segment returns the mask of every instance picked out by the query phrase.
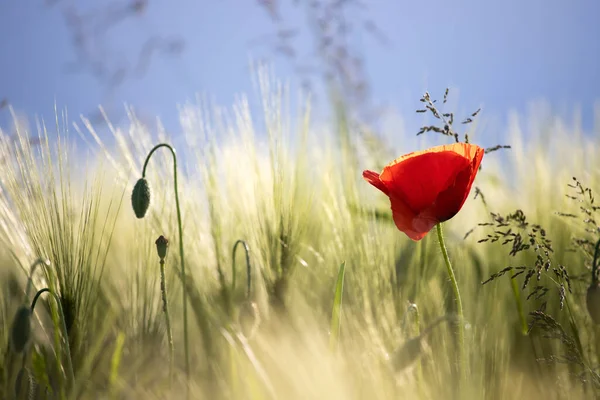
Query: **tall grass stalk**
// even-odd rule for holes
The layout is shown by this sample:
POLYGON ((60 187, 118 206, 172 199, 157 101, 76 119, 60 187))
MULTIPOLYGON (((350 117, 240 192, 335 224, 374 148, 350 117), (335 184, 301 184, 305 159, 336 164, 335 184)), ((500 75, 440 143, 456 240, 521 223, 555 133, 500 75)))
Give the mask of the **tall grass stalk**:
MULTIPOLYGON (((15 134, 9 138, 4 133, 0 134, 0 193, 0 236, 2 241, 18 259, 49 259, 53 267, 43 269, 43 282, 59 300, 58 309, 63 312, 62 322, 57 309, 51 308, 53 330, 43 324, 39 332, 47 337, 54 332, 57 352, 60 347, 61 323, 66 325, 73 369, 77 370, 84 358, 89 356, 89 342, 85 332, 93 331, 106 322, 104 318, 106 305, 102 281, 124 192, 105 189, 103 180, 106 176, 101 167, 102 161, 98 160, 95 172, 90 162, 86 165, 84 161, 78 159, 65 128, 67 116, 63 113, 61 123, 57 112, 56 125, 56 135, 43 123, 38 121, 35 134, 14 112, 15 134), (80 167, 76 169, 71 166, 76 162, 80 167)), ((28 282, 29 287, 19 295, 26 294, 32 288, 28 282)), ((60 371, 64 366, 55 371, 46 366, 49 373, 60 371)))
POLYGON ((338 339, 340 335, 341 325, 341 316, 343 296, 343 288, 345 272, 345 261, 340 266, 336 281, 334 293, 334 298, 331 317, 330 340, 330 350, 333 351, 337 349, 338 339))

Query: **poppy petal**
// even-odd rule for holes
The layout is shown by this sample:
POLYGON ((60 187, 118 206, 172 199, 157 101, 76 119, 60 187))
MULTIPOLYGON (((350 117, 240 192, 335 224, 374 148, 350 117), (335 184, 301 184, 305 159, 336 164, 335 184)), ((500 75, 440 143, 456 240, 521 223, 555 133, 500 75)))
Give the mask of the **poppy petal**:
POLYGON ((484 154, 484 150, 478 146, 466 143, 456 143, 451 145, 439 146, 419 152, 410 153, 395 160, 386 166, 381 174, 370 171, 363 171, 363 178, 384 193, 390 198, 394 221, 398 229, 415 241, 422 239, 435 225, 451 218, 459 212, 467 198, 484 154))
POLYGON ((448 145, 442 145, 433 147, 425 150, 413 152, 407 154, 400 157, 388 164, 388 166, 393 166, 393 165, 424 154, 439 153, 450 151, 458 154, 468 159, 474 159, 478 151, 482 149, 478 146, 472 144, 466 143, 455 143, 448 145))
POLYGON ((424 231, 419 229, 415 229, 414 222, 416 216, 412 210, 406 206, 402 200, 391 198, 391 207, 394 221, 397 228, 408 236, 413 240, 417 241, 423 238, 429 230, 424 231))
POLYGON ((377 188, 384 193, 384 194, 389 195, 389 191, 385 185, 381 180, 380 178, 380 174, 373 171, 368 170, 364 170, 366 171, 363 171, 363 178, 372 185, 377 188))
POLYGON ((420 232, 424 232, 426 233, 430 231, 434 226, 441 222, 437 215, 437 214, 427 211, 419 213, 413 220, 413 225, 414 229, 420 232))
POLYGON ((402 162, 384 168, 380 178, 386 187, 390 188, 390 193, 396 197, 401 198, 414 210, 424 210, 434 203, 439 194, 454 182, 458 173, 469 166, 470 160, 452 151, 434 153, 426 153, 411 157, 402 162))
POLYGON ((435 213, 440 219, 440 221, 445 221, 451 218, 458 213, 464 204, 469 194, 476 174, 483 156, 483 149, 474 159, 471 166, 458 174, 454 183, 438 196, 434 206, 436 210, 435 213))

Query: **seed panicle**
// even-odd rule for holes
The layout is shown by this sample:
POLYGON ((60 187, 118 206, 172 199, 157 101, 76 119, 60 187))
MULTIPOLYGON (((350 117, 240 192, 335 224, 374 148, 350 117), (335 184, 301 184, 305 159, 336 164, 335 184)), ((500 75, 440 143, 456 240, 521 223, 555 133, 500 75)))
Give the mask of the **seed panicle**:
POLYGON ((572 294, 571 279, 565 265, 555 263, 550 259, 553 252, 552 242, 548 237, 546 230, 541 225, 528 222, 525 213, 518 208, 515 212, 505 215, 490 213, 492 222, 481 223, 477 226, 486 227, 491 227, 492 231, 477 243, 491 243, 500 242, 502 246, 509 246, 509 256, 514 257, 520 253, 531 252, 536 256, 533 266, 509 266, 493 274, 481 284, 484 285, 510 272, 510 278, 515 279, 519 276, 524 274, 523 283, 520 290, 526 290, 534 276, 537 283, 531 290, 526 299, 542 300, 551 290, 541 284, 542 275, 552 271, 557 283, 557 290, 560 309, 563 308, 567 292, 572 294))

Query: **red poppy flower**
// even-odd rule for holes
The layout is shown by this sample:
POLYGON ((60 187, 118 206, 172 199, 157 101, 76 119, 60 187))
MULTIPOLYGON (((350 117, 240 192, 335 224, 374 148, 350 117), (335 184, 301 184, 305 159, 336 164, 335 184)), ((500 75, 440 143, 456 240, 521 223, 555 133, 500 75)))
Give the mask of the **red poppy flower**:
POLYGON ((421 240, 435 225, 451 218, 459 212, 469 193, 485 151, 476 145, 464 143, 456 143, 451 145, 438 146, 422 151, 410 153, 395 160, 384 168, 381 174, 367 170, 363 172, 363 178, 384 193, 390 198, 394 221, 398 229, 415 241, 421 240))

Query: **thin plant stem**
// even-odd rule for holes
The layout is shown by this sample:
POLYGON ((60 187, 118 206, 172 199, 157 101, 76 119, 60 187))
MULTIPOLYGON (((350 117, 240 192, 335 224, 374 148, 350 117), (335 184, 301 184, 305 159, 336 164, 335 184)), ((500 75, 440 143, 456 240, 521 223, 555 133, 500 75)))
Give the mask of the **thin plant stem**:
MULTIPOLYGON (((190 369, 188 331, 187 306, 187 289, 185 267, 182 221, 178 191, 177 158, 176 153, 173 147, 166 143, 162 143, 157 145, 151 150, 147 156, 143 167, 142 178, 145 178, 147 165, 152 154, 158 149, 162 147, 167 147, 170 151, 173 157, 174 188, 177 214, 179 239, 179 246, 181 269, 182 289, 183 311, 183 320, 185 365, 186 377, 189 384, 190 373, 190 369)), ((187 388, 185 392, 189 394, 187 388)), ((188 386, 186 383, 186 389, 188 386)))
POLYGON ((340 265, 335 286, 331 320, 330 327, 330 344, 329 342, 330 351, 334 352, 337 348, 341 330, 341 316, 343 297, 343 291, 345 272, 345 268, 346 262, 344 261, 340 265))
POLYGON ((447 268, 447 272, 451 282, 456 303, 458 319, 458 350, 459 358, 458 365, 460 376, 460 380, 459 387, 462 387, 466 381, 466 365, 465 346, 464 342, 465 338, 464 329, 464 316, 462 302, 458 285, 447 251, 443 235, 443 229, 441 223, 436 224, 438 239, 444 260, 447 268))
MULTIPOLYGON (((230 292, 231 296, 234 296, 237 280, 236 257, 236 252, 238 245, 242 245, 245 252, 247 280, 246 297, 248 299, 250 298, 251 288, 251 268, 249 251, 249 247, 246 241, 239 239, 234 244, 232 251, 232 263, 231 268, 232 278, 230 292)), ((232 339, 228 350, 230 371, 230 381, 232 384, 232 391, 234 398, 238 398, 239 391, 238 378, 239 374, 237 366, 237 357, 235 345, 232 339)), ((231 317, 233 314, 233 305, 230 301, 228 311, 231 317)))
POLYGON ((249 251, 250 253, 249 247, 246 241, 241 239, 236 241, 233 247, 232 254, 232 278, 231 289, 232 293, 235 289, 236 283, 236 270, 235 257, 238 244, 242 244, 245 252, 246 264, 247 283, 246 288, 246 298, 249 299, 251 294, 251 286, 252 282, 251 271, 251 265, 249 251))
MULTIPOLYGON (((511 288, 512 292, 516 305, 521 325, 521 335, 529 335, 529 329, 525 313, 523 302, 520 293, 518 285, 515 279, 511 279, 511 288)), ((483 200, 483 204, 488 215, 492 214, 486 202, 483 200)), ((532 347, 533 351, 537 359, 537 354, 533 345, 532 347)))
POLYGON ((26 289, 25 294, 27 300, 29 298, 29 294, 33 286, 33 276, 38 266, 43 266, 46 270, 50 265, 50 261, 42 258, 38 258, 30 267, 30 271, 29 275, 26 289))
POLYGON ((519 290, 518 285, 515 279, 511 279, 511 284, 513 295, 515 300, 518 313, 521 324, 521 331, 522 335, 528 335, 529 330, 526 318, 524 313, 523 306, 519 290))
MULTIPOLYGON (((65 346, 65 350, 67 358, 67 369, 72 385, 75 381, 70 348, 68 333, 65 322, 65 318, 60 300, 58 296, 47 288, 45 288, 38 291, 34 297, 31 306, 31 311, 32 315, 33 315, 36 304, 39 298, 43 293, 48 292, 51 296, 56 302, 62 325, 64 336, 65 346)), ((58 355, 58 349, 57 352, 58 355)))
MULTIPOLYGON (((424 398, 424 383, 423 368, 423 364, 422 359, 419 359, 417 366, 417 381, 418 389, 421 398, 424 398)), ((416 336, 421 336, 421 324, 419 307, 414 303, 410 305, 409 309, 413 312, 415 316, 415 320, 416 336)))
POLYGON ((168 303, 166 282, 165 273, 165 262, 163 258, 160 261, 161 287, 161 292, 163 303, 163 311, 165 315, 165 319, 167 332, 167 336, 169 349, 169 377, 171 385, 173 381, 174 363, 174 349, 172 333, 168 303))
POLYGON ((23 352, 21 368, 17 376, 16 380, 15 397, 16 399, 21 398, 20 393, 21 386, 22 384, 20 379, 22 373, 27 372, 27 377, 29 384, 28 392, 30 396, 27 398, 32 398, 32 394, 34 389, 32 379, 29 370, 25 368, 27 356, 27 352, 25 351, 23 352))

